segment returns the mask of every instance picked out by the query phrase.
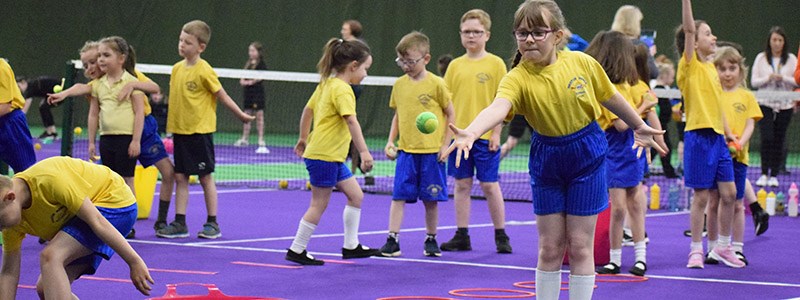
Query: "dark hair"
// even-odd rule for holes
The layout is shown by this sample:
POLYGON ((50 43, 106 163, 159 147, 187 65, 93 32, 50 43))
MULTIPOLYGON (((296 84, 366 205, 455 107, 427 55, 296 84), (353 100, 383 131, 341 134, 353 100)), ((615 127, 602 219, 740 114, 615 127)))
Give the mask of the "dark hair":
POLYGON ((612 83, 617 84, 626 82, 632 85, 638 83, 639 77, 633 56, 635 52, 633 44, 629 36, 617 31, 600 31, 593 39, 584 52, 593 57, 602 65, 612 83))
POLYGON ((744 58, 744 54, 743 47, 739 44, 734 42, 724 41, 717 41, 716 44, 717 48, 724 47, 731 47, 739 53, 739 55, 743 56, 744 58))
POLYGON ((788 50, 788 44, 785 33, 784 29, 780 26, 775 26, 771 28, 766 42, 765 53, 768 63, 772 63, 773 56, 772 51, 770 43, 772 34, 777 34, 781 36, 784 40, 783 48, 781 50, 781 55, 780 62, 782 65, 785 64, 788 59, 789 55, 788 50))
POLYGON ((263 58, 263 45, 259 42, 258 41, 254 41, 248 46, 253 46, 257 51, 259 55, 258 61, 254 63, 251 61, 249 57, 248 58, 247 62, 244 67, 244 69, 256 69, 256 68, 259 64, 260 63, 264 61, 263 58))
POLYGON ((104 38, 100 41, 100 44, 104 44, 110 47, 111 49, 119 54, 126 56, 123 66, 124 70, 132 75, 136 76, 135 69, 135 60, 136 60, 134 48, 128 44, 126 40, 121 37, 117 36, 112 36, 104 38))
POLYGON ((351 20, 347 20, 343 23, 348 24, 351 32, 351 35, 356 38, 360 38, 363 33, 363 28, 360 22, 356 20, 352 19, 351 20))
POLYGON ((448 54, 443 54, 445 55, 440 56, 437 61, 437 67, 438 71, 441 76, 445 76, 447 70, 449 66, 449 65, 453 59, 452 55, 448 54))
MULTIPOLYGON (((685 49, 685 33, 683 29, 683 25, 678 25, 675 30, 675 48, 677 52, 677 57, 682 57, 685 49)), ((703 24, 707 24, 707 22, 700 20, 695 20, 695 31, 699 30, 700 26, 703 24)), ((695 39, 697 39, 697 34, 695 34, 695 39)))
MULTIPOLYGON (((514 16, 514 20, 512 30, 516 30, 524 24, 531 28, 549 26, 551 30, 561 30, 567 28, 566 22, 559 6, 552 0, 527 0, 519 6, 514 16)), ((516 66, 520 62, 522 55, 517 49, 511 63, 512 68, 516 66)))
POLYGON ((340 72, 350 63, 354 61, 358 63, 364 63, 371 54, 370 48, 362 42, 358 40, 346 41, 339 38, 331 38, 326 44, 323 49, 323 54, 317 65, 318 72, 321 76, 321 82, 323 82, 331 75, 333 70, 340 72))
POLYGON ((639 81, 640 80, 646 82, 650 81, 650 69, 648 61, 649 59, 649 48, 645 44, 641 43, 634 46, 634 57, 635 65, 639 81))

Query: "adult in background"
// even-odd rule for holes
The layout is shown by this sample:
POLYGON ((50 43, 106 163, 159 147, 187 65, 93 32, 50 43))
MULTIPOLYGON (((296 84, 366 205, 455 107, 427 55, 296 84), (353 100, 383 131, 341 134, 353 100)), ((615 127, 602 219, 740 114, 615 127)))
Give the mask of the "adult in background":
POLYGON ((58 134, 56 130, 55 123, 51 110, 51 108, 56 107, 56 104, 50 104, 46 101, 48 93, 53 93, 54 86, 61 84, 61 80, 50 76, 41 76, 32 79, 28 79, 23 77, 17 78, 17 83, 19 88, 23 95, 23 98, 26 99, 26 103, 22 111, 26 113, 32 103, 31 98, 41 98, 39 106, 39 110, 42 123, 46 130, 39 135, 40 140, 49 137, 56 138, 58 134))
MULTIPOLYGON (((631 38, 635 47, 639 44, 644 44, 644 42, 640 40, 641 30, 641 22, 644 18, 642 12, 637 6, 629 5, 623 5, 616 12, 611 28, 611 30, 620 32, 631 38)), ((657 79, 659 70, 651 53, 648 58, 648 67, 650 71, 650 79, 657 79)))
MULTIPOLYGON (((779 173, 782 162, 781 157, 785 142, 787 130, 792 117, 794 102, 790 99, 771 99, 767 97, 757 97, 758 102, 764 116, 759 123, 761 142, 760 150, 762 171, 760 177, 756 182, 756 186, 767 186, 776 187, 780 185, 776 177, 779 173)), ((792 91, 797 85, 793 77, 797 62, 797 57, 789 52, 784 29, 779 26, 775 26, 770 29, 764 52, 759 53, 754 61, 751 81, 752 87, 761 91, 792 91)))

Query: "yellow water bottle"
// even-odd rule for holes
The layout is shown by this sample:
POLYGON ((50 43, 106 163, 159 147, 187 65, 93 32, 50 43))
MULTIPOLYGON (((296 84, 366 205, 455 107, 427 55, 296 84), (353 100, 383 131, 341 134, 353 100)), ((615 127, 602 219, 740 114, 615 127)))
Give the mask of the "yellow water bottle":
POLYGON ((762 208, 766 207, 766 201, 767 193, 762 187, 757 193, 757 201, 762 208))
POLYGON ((658 184, 654 183, 651 188, 650 191, 650 209, 653 210, 658 210, 660 207, 660 188, 658 184))

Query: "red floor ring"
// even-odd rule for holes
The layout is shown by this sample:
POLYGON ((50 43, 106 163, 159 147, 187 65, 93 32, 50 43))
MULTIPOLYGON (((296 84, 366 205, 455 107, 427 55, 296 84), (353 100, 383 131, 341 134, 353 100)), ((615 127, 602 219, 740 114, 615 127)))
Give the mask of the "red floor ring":
POLYGON ((450 295, 462 297, 479 298, 505 299, 514 298, 524 298, 533 297, 537 294, 527 291, 515 290, 511 289, 489 288, 467 288, 465 289, 456 289, 449 292, 450 295), (468 294, 464 292, 493 292, 506 293, 517 294, 515 295, 484 295, 468 294))

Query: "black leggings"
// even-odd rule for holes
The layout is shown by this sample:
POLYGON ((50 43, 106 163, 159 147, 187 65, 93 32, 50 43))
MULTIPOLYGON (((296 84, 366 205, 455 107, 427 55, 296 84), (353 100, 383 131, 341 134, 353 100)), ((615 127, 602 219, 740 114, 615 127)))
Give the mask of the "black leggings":
POLYGON ((54 119, 52 114, 51 109, 52 108, 56 107, 56 105, 52 105, 48 103, 46 98, 45 98, 40 102, 39 109, 40 115, 44 126, 47 127, 56 125, 55 124, 54 119))
POLYGON ((761 163, 762 175, 777 176, 780 170, 782 161, 782 153, 785 143, 787 130, 793 113, 792 109, 781 110, 776 112, 771 108, 764 106, 760 106, 763 114, 763 119, 759 121, 759 127, 761 139, 760 152, 762 162, 761 163))

